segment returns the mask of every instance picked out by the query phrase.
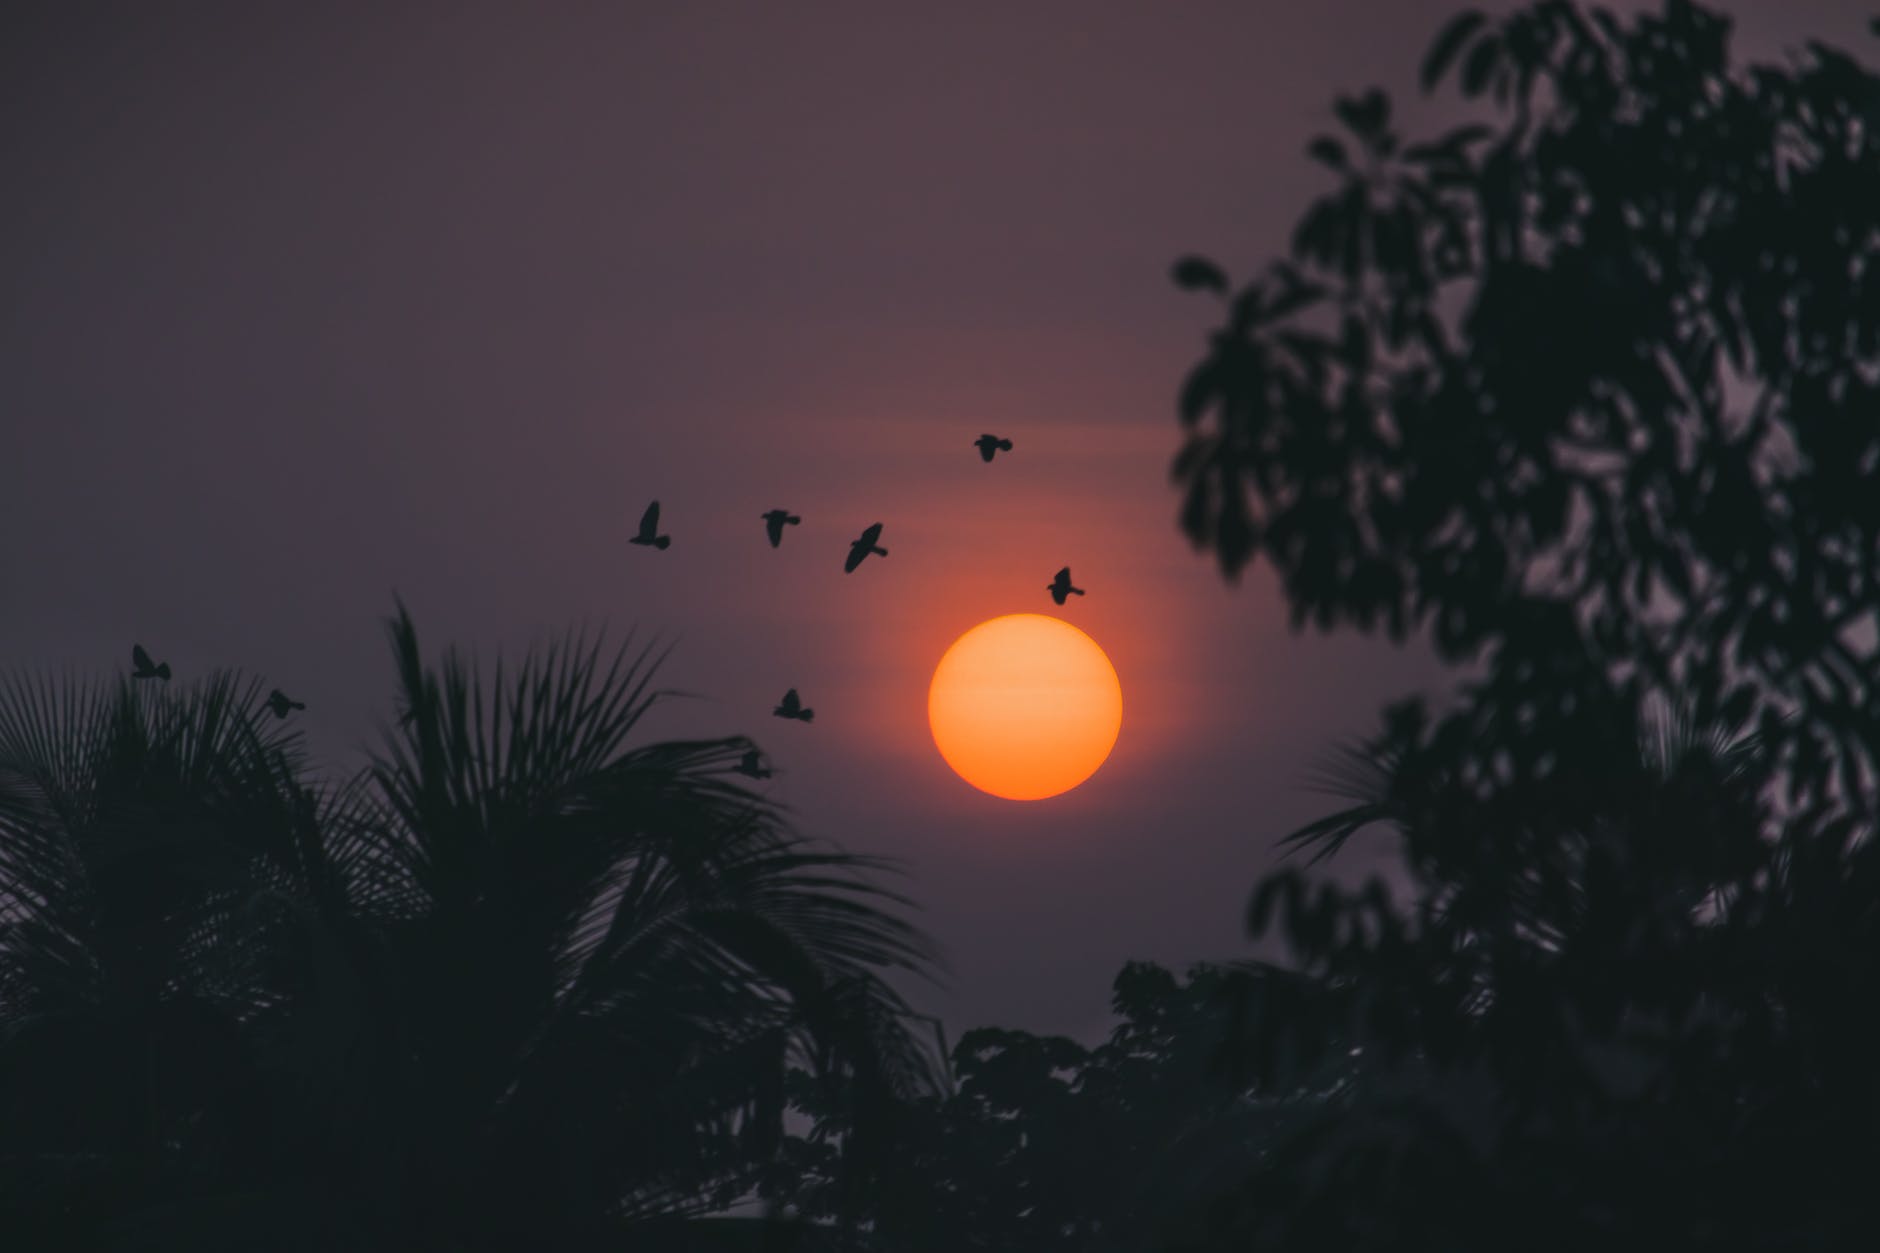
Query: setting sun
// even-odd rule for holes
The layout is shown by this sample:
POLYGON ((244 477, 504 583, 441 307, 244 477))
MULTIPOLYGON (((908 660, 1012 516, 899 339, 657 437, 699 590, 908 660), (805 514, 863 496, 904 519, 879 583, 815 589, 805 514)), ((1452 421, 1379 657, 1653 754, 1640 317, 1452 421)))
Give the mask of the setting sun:
POLYGON ((929 720, 935 742, 946 763, 970 785, 1004 799, 1038 800, 1064 793, 1088 779, 1108 758, 1121 728, 1122 702, 1118 676, 1104 652, 1087 634, 1060 619, 1038 614, 1014 614, 984 622, 957 639, 936 667, 929 694, 929 720))

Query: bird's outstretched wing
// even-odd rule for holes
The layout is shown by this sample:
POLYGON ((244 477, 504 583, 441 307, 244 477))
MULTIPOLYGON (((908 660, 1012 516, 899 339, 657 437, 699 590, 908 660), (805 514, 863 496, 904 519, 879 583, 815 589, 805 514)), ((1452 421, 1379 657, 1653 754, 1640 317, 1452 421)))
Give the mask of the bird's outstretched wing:
POLYGON ((660 510, 659 502, 655 500, 647 508, 642 517, 639 525, 641 533, 649 536, 654 534, 657 529, 660 510))
POLYGON ((765 516, 767 534, 770 542, 773 547, 779 546, 784 523, 784 517, 776 513, 772 513, 765 516))
POLYGON ((883 523, 877 522, 866 529, 858 542, 864 546, 872 546, 876 544, 883 529, 883 523))
POLYGON ((132 652, 133 663, 138 669, 145 670, 153 669, 154 665, 149 655, 141 645, 134 645, 132 652))
POLYGON ((797 689, 791 688, 786 693, 781 703, 784 709, 794 712, 801 708, 800 698, 797 689))
POLYGON ((1066 566, 1059 571, 1055 577, 1055 581, 1062 584, 1069 585, 1071 581, 1070 567, 1066 566))

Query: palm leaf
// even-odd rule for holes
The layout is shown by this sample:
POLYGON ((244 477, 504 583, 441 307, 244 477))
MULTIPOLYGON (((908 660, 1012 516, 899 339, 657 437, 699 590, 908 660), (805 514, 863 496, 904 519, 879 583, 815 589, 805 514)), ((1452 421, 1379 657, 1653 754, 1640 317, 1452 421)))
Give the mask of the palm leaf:
POLYGON ((1309 866, 1337 854, 1358 831, 1379 823, 1401 822, 1405 812, 1396 794, 1399 756, 1384 738, 1337 745, 1331 754, 1307 779, 1314 791, 1355 803, 1304 825, 1281 838, 1280 845, 1289 851, 1312 849, 1309 866))

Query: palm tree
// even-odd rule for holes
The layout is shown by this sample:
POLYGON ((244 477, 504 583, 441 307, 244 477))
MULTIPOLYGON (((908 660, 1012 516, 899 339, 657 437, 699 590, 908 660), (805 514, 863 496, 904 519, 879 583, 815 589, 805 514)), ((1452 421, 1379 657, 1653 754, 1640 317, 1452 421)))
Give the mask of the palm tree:
MULTIPOLYGON (((338 788, 308 786, 289 737, 264 738, 253 684, 224 701, 235 751, 213 811, 243 818, 223 872, 192 893, 163 882, 123 929, 166 997, 213 987, 243 1062, 217 1066, 228 1082, 193 1095, 187 1168, 214 1173, 218 1185, 169 1215, 194 1238, 218 1224, 235 1244, 264 1224, 282 1248, 290 1228, 318 1247, 425 1249, 579 1248, 615 1242, 623 1224, 637 1224, 643 1244, 748 1192, 780 1135, 785 1070, 794 1063, 867 1104, 926 1089, 936 1068, 885 973, 932 970, 931 946, 891 908, 902 900, 865 879, 880 862, 811 846, 776 807, 730 781, 748 741, 629 742, 663 694, 650 686, 658 659, 570 637, 489 683, 455 653, 428 669, 402 606, 390 626, 398 679, 397 718, 364 772, 338 788)), ((96 944, 83 925, 84 881, 57 868, 115 856, 166 826, 167 814, 130 819, 101 840, 73 821, 110 782, 96 764, 67 770, 73 728, 15 690, 0 719, 0 817, 20 854, 1 865, 0 900, 13 924, 0 940, 7 1039, 22 1038, 28 993, 96 944), (30 780, 58 776, 77 803, 56 800, 30 780)), ((165 799, 185 808, 207 804, 185 785, 165 799)), ((133 1220, 144 1237, 165 1217, 142 1208, 133 1220)))
POLYGON ((258 721, 259 686, 225 674, 186 691, 15 677, 0 689, 0 1156, 10 1234, 32 1244, 33 1222, 42 1222, 48 1246, 58 1241, 54 1227, 97 1203, 100 1187, 128 1206, 190 1190, 186 1167, 201 1169, 210 1153, 204 1121, 228 1110, 248 1061, 242 1025, 266 1000, 238 959, 254 932, 239 906, 255 889, 254 870, 281 851, 295 797, 280 784, 299 765, 297 738, 258 721))

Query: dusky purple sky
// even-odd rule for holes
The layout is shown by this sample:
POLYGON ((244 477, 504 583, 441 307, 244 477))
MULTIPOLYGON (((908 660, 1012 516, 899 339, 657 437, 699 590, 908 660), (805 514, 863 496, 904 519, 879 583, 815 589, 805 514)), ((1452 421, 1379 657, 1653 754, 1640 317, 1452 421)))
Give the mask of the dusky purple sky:
MULTIPOLYGON (((1244 274, 1278 251, 1325 176, 1302 155, 1338 93, 1383 85, 1410 119, 1444 120, 1411 89, 1428 37, 1458 5, 1421 0, 1148 3, 92 4, 9 4, 0 43, 0 664, 110 672, 138 639, 185 678, 239 665, 305 699, 311 747, 337 771, 357 761, 392 690, 381 620, 402 595, 427 643, 512 653, 586 621, 674 640, 664 679, 699 696, 665 708, 651 735, 754 734, 780 770, 769 786, 807 832, 908 861, 922 922, 950 956, 950 990, 913 992, 955 1032, 980 1022, 1093 1036, 1121 962, 1246 956, 1242 907, 1278 836, 1325 807, 1301 784, 1337 738, 1369 732, 1382 702, 1444 681, 1424 652, 1351 636, 1294 636, 1264 568, 1230 589, 1176 531, 1174 390, 1201 348, 1214 310, 1168 283, 1172 259, 1199 250, 1244 274), (985 617, 1059 611, 1107 649, 1124 684, 1125 729, 1104 770, 1067 796, 1026 805, 980 795, 947 771, 925 728, 925 686, 948 642, 985 617), (646 500, 658 497, 675 544, 663 554, 625 546, 646 500), (890 558, 841 574, 845 542, 879 519, 890 558), (770 706, 792 684, 818 712, 812 727, 771 719, 770 706), (1043 585, 1066 562, 1090 595, 1055 611, 1043 585), (773 553, 757 514, 781 504, 805 518, 773 553), (987 467, 968 445, 983 430, 1011 436, 1016 450, 987 467)), ((1826 0, 1736 5, 1739 52, 1766 57, 1808 35, 1864 50, 1865 7, 1826 0)))

